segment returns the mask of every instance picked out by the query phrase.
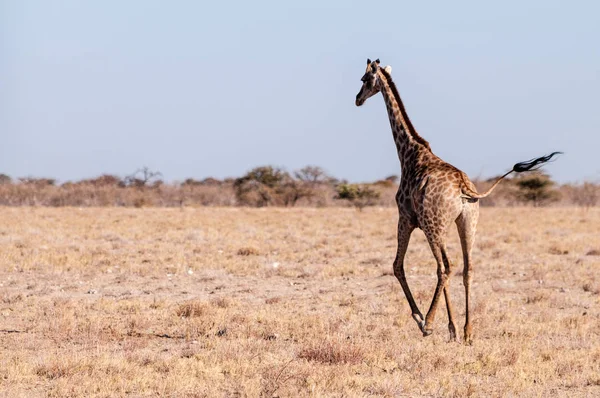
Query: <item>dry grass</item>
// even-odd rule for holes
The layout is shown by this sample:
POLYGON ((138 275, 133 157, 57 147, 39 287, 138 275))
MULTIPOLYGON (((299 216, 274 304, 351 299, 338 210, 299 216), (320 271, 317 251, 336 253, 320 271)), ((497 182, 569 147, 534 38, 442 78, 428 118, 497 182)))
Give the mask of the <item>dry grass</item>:
MULTIPOLYGON (((395 209, 372 208, 359 213, 352 209, 300 209, 184 208, 180 209, 58 208, 4 208, 0 209, 0 396, 41 397, 172 396, 176 397, 257 396, 454 396, 458 397, 549 396, 579 397, 600 395, 600 258, 597 254, 600 209, 483 209, 474 255, 475 271, 473 288, 475 341, 473 347, 448 342, 445 310, 440 307, 433 336, 421 338, 400 287, 390 271, 395 249, 395 209)), ((415 231, 407 256, 408 281, 422 310, 429 305, 435 282, 435 264, 423 235, 415 231)), ((464 314, 464 296, 459 266, 450 286, 461 326, 464 314)), ((460 246, 453 230, 448 246, 453 259, 459 265, 460 246)))

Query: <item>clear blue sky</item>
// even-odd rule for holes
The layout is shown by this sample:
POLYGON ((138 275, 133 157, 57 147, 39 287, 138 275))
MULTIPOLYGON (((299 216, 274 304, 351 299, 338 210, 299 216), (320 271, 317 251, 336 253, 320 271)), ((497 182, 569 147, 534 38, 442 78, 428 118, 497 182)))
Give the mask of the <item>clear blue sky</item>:
POLYGON ((417 1, 366 2, 309 0, 297 1, 88 1, 0 0, 0 174, 55 177, 62 181, 112 173, 123 176, 144 165, 162 172, 167 179, 238 176, 257 165, 272 164, 294 170, 310 163, 324 167, 332 175, 354 181, 368 181, 399 173, 399 165, 381 95, 357 109, 354 104, 367 56, 393 66, 392 74, 416 129, 430 142, 435 153, 474 177, 498 175, 516 162, 559 149, 567 153, 547 169, 559 181, 600 180, 600 1, 421 2, 417 1))

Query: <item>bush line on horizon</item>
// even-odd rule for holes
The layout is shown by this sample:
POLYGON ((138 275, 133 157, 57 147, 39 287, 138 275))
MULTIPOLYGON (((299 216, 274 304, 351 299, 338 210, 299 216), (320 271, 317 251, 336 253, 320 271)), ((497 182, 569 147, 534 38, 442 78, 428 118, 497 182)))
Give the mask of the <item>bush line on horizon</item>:
MULTIPOLYGON (((55 178, 22 177, 15 180, 5 174, 0 174, 0 206, 81 206, 85 207, 108 206, 143 207, 148 206, 162 207, 203 206, 291 207, 298 206, 320 207, 337 206, 354 206, 359 209, 369 206, 395 206, 394 198, 399 180, 398 176, 392 175, 374 182, 359 184, 352 184, 345 180, 339 180, 329 175, 319 166, 307 166, 292 173, 273 166, 261 166, 252 169, 242 177, 219 180, 211 177, 200 180, 189 178, 181 182, 164 183, 161 172, 144 167, 123 178, 106 173, 98 177, 59 184, 55 178)), ((531 205, 536 207, 553 205, 576 206, 587 208, 597 206, 600 195, 600 184, 589 182, 578 184, 556 184, 549 175, 539 171, 507 179, 491 197, 482 200, 482 206, 514 206, 531 205)), ((493 182, 492 178, 487 180, 474 180, 479 189, 483 190, 493 182)))

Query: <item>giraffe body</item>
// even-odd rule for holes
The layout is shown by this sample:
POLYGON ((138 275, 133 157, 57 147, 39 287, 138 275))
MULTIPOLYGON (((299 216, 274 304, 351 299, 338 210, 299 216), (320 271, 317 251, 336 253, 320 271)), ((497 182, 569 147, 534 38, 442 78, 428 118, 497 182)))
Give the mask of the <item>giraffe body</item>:
POLYGON ((432 326, 442 292, 445 298, 449 321, 448 327, 451 340, 456 340, 456 331, 453 308, 450 299, 448 285, 453 269, 447 253, 445 242, 448 231, 453 222, 457 225, 463 251, 464 266, 463 277, 466 295, 466 320, 464 328, 464 339, 467 343, 472 341, 470 311, 471 253, 478 217, 478 199, 465 195, 465 191, 476 192, 475 187, 463 172, 433 154, 428 142, 418 135, 409 119, 396 88, 391 78, 391 67, 380 68, 378 61, 373 62, 367 61, 367 70, 362 79, 363 85, 356 99, 356 105, 360 106, 370 97, 380 91, 383 95, 402 170, 401 179, 396 197, 399 212, 398 233, 398 250, 393 266, 395 275, 399 281, 411 308, 413 316, 424 336, 432 333, 432 326), (436 260, 438 281, 431 304, 425 318, 416 304, 406 280, 404 268, 404 260, 411 234, 415 228, 422 228, 436 260))
POLYGON ((393 266, 395 275, 400 283, 411 308, 413 318, 417 323, 424 336, 432 334, 432 326, 442 292, 444 293, 449 322, 448 327, 451 341, 456 339, 456 329, 448 286, 453 270, 453 266, 448 256, 445 243, 447 234, 453 222, 457 225, 463 254, 463 283, 465 288, 466 314, 464 329, 464 340, 468 343, 472 343, 471 308, 470 288, 472 277, 472 267, 471 254, 475 236, 479 213, 479 205, 478 200, 489 195, 503 178, 514 172, 519 173, 537 169, 561 152, 554 152, 548 155, 515 164, 511 170, 502 176, 485 193, 478 193, 474 185, 465 173, 433 154, 428 142, 418 134, 408 116, 396 87, 391 77, 391 67, 381 68, 379 60, 372 62, 367 59, 367 69, 361 80, 363 84, 356 98, 356 105, 361 106, 370 97, 381 92, 384 99, 402 170, 401 179, 396 197, 399 212, 398 233, 398 247, 393 266), (406 252, 411 234, 415 228, 420 228, 425 234, 437 264, 437 284, 429 310, 424 318, 416 304, 406 280, 404 262, 406 252))

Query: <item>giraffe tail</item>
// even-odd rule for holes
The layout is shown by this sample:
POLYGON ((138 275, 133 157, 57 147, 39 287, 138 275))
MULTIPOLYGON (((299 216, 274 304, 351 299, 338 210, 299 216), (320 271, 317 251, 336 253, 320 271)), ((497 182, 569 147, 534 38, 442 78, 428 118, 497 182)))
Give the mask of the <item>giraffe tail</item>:
POLYGON ((462 192, 462 197, 469 199, 481 199, 489 196, 499 183, 507 176, 514 172, 518 173, 537 170, 542 167, 545 163, 549 162, 557 155, 562 154, 562 152, 554 152, 548 155, 526 161, 520 162, 514 165, 512 169, 497 179, 493 185, 484 193, 479 193, 469 187, 465 180, 465 176, 461 174, 463 180, 463 184, 461 188, 462 192))

